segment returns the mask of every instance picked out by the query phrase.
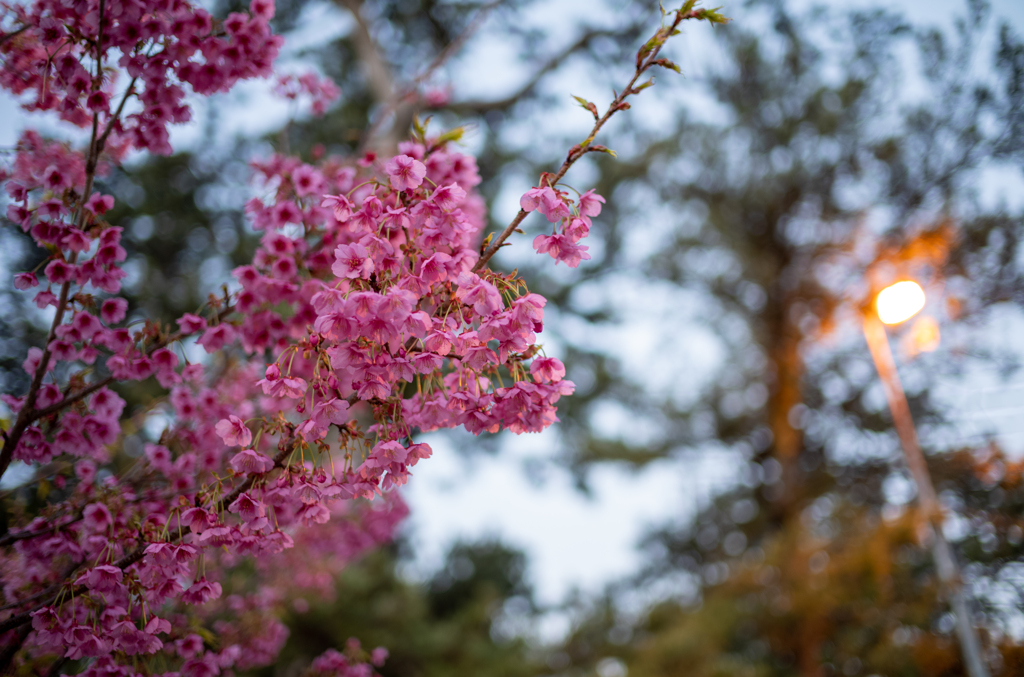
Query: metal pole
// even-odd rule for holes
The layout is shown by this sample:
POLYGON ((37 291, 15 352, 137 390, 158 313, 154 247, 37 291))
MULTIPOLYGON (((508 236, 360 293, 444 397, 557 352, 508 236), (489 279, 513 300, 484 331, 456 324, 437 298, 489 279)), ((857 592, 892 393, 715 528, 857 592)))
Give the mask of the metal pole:
POLYGON ((917 489, 917 498, 931 534, 932 553, 942 588, 948 597, 956 620, 956 628, 965 666, 970 677, 989 677, 990 673, 982 658, 979 638, 971 622, 958 565, 952 549, 942 532, 940 505, 919 443, 907 400, 901 385, 884 326, 872 312, 866 312, 864 322, 864 333, 877 370, 881 379, 904 455, 917 489))

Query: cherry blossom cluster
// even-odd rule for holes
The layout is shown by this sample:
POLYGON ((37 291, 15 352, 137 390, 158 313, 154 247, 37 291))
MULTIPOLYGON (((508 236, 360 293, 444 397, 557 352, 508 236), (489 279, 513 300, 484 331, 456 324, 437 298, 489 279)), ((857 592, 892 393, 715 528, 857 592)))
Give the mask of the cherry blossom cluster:
MULTIPOLYGON (((232 271, 235 283, 197 310, 168 322, 134 313, 120 293, 126 257, 119 226, 106 220, 115 199, 93 188, 105 165, 133 149, 169 153, 167 125, 189 119, 187 90, 203 96, 228 89, 241 79, 268 76, 282 40, 269 32, 274 0, 253 0, 248 11, 218 19, 182 0, 40 0, 28 6, 3 4, 0 85, 21 96, 30 110, 49 111, 92 132, 84 151, 26 131, 0 177, 5 183, 6 217, 47 253, 39 268, 17 274, 13 283, 53 317, 45 343, 29 349, 23 364, 31 386, 0 398, 14 420, 3 432, 0 477, 14 460, 36 472, 29 484, 49 490, 43 506, 18 511, 0 542, 1 626, 4 671, 15 661, 27 672, 51 673, 73 660, 83 674, 219 674, 271 664, 288 635, 277 617, 286 606, 301 613, 307 596, 328 597, 341 566, 390 538, 407 511, 396 490, 433 451, 417 434, 461 427, 473 433, 538 432, 557 421, 556 404, 574 390, 563 365, 538 345, 547 302, 515 275, 492 270, 487 263, 529 211, 539 211, 553 226, 534 240, 534 249, 574 268, 590 257, 582 242, 605 201, 591 190, 572 198, 560 179, 582 153, 604 149, 589 143, 607 118, 644 86, 629 85, 555 175, 546 174, 522 197, 520 213, 495 240, 482 238, 487 215, 475 159, 452 149, 452 132, 432 139, 420 125, 394 156, 329 157, 320 149, 310 158, 275 155, 254 163, 257 195, 244 208, 260 241, 251 262, 232 271), (165 395, 130 409, 118 386, 152 379, 165 395)), ((311 674, 370 677, 387 656, 383 648, 366 653, 354 642, 313 661, 311 674)), ((339 95, 335 85, 311 75, 279 79, 276 92, 287 100, 310 96, 318 113, 339 95)), ((689 2, 638 56, 637 76, 656 62, 659 47, 683 18, 701 18, 689 2)))
POLYGON ((184 0, 37 0, 29 5, 1 3, 4 39, 0 44, 0 87, 22 96, 29 110, 54 111, 64 120, 81 127, 97 122, 113 136, 108 145, 111 153, 133 147, 166 154, 170 152, 167 125, 189 121, 191 113, 186 101, 186 85, 195 93, 206 95, 226 91, 240 79, 269 76, 283 39, 271 33, 269 22, 274 14, 274 0, 252 0, 248 13, 233 13, 217 21, 205 9, 184 0), (131 113, 123 108, 131 100, 131 113))
POLYGON ((571 208, 571 202, 565 199, 565 192, 544 185, 530 190, 521 197, 520 207, 527 212, 539 211, 553 224, 553 233, 549 235, 537 235, 533 243, 534 249, 541 254, 547 253, 558 262, 565 262, 570 268, 576 268, 582 260, 589 260, 588 247, 578 243, 588 235, 592 224, 590 217, 599 215, 605 199, 590 190, 581 195, 575 209, 571 208))
MULTIPOLYGON (((172 421, 155 443, 147 443, 132 473, 99 475, 102 466, 87 456, 75 462, 70 476, 56 475, 53 482, 67 497, 6 537, 14 542, 3 558, 4 599, 11 603, 27 600, 32 631, 24 647, 29 657, 108 658, 127 665, 152 656, 178 664, 184 674, 216 674, 227 669, 246 669, 272 663, 288 635, 278 617, 286 604, 296 608, 304 593, 322 597, 340 566, 390 538, 407 510, 394 491, 374 503, 343 501, 328 485, 328 468, 317 467, 292 446, 269 441, 276 431, 268 431, 262 440, 252 440, 248 453, 238 454, 219 439, 233 411, 264 416, 263 401, 251 402, 252 384, 259 372, 255 365, 231 369, 214 381, 195 363, 182 370, 183 378, 157 413, 172 421), (255 572, 239 582, 229 573, 244 560, 256 563, 255 572), (208 627, 219 637, 216 647, 207 644, 191 628, 208 627), (32 599, 40 589, 58 592, 53 603, 37 606, 32 599), (273 460, 264 454, 278 448, 273 460)), ((93 393, 118 410, 125 403, 107 389, 93 393)), ((112 667, 110 661, 97 661, 89 670, 112 667)), ((290 432, 295 427, 282 422, 279 430, 290 432)))
MULTIPOLYGON (((361 403, 372 412, 374 422, 367 430, 362 459, 345 450, 346 474, 340 485, 344 495, 369 497, 406 482, 411 466, 432 452, 426 444, 413 442, 413 432, 462 427, 477 434, 508 429, 518 433, 540 431, 556 420, 554 403, 574 389, 558 359, 540 356, 535 334, 542 328, 545 299, 529 292, 519 278, 476 267, 484 215, 483 202, 471 189, 480 182, 473 159, 423 138, 400 144, 399 155, 385 160, 368 155, 353 168, 329 159, 315 166, 278 156, 256 164, 267 193, 246 206, 256 229, 264 233, 252 264, 234 271, 241 288, 235 306, 244 316, 236 328, 243 348, 251 352, 273 351, 278 356, 258 382, 264 394, 300 416, 297 432, 313 447, 327 451, 323 439, 333 423, 361 403)), ((564 199, 564 212, 594 211, 594 197, 588 193, 579 205, 564 199)), ((219 339, 207 349, 219 349, 219 339)))
POLYGON ((323 115, 332 103, 340 97, 341 91, 338 87, 330 78, 322 77, 312 71, 299 75, 290 74, 278 76, 274 89, 276 94, 287 100, 296 101, 301 97, 310 99, 311 104, 311 110, 314 115, 323 115))
MULTIPOLYGON (((53 311, 53 324, 44 345, 30 348, 23 365, 32 383, 27 392, 1 396, 14 421, 3 432, 0 475, 16 460, 37 469, 32 483, 51 488, 44 507, 13 518, 0 543, 0 577, 4 604, 0 617, 5 672, 15 659, 31 671, 55 671, 73 660, 89 674, 137 674, 159 665, 186 674, 214 674, 272 663, 288 633, 277 618, 284 604, 296 605, 304 592, 321 596, 341 565, 390 538, 407 509, 393 492, 373 503, 342 501, 326 470, 298 447, 295 428, 274 400, 253 398, 254 384, 265 368, 242 353, 190 365, 176 345, 191 337, 206 347, 233 343, 234 298, 214 300, 198 315, 187 314, 170 325, 151 321, 127 323, 129 306, 119 294, 125 258, 120 229, 104 220, 115 200, 92 189, 107 160, 119 160, 129 148, 168 153, 167 124, 188 120, 185 86, 202 95, 225 90, 240 79, 266 76, 282 40, 268 31, 274 3, 254 0, 248 14, 232 14, 220 22, 188 3, 101 1, 3 5, 0 85, 20 96, 29 110, 53 111, 73 125, 93 125, 85 152, 30 131, 23 135, 10 162, 0 170, 5 189, 7 218, 48 253, 43 265, 15 276, 14 286, 33 295, 36 306, 53 311), (143 444, 144 452, 123 474, 124 453, 115 453, 140 417, 166 421, 162 435, 143 444), (116 384, 151 379, 170 392, 149 411, 127 411, 116 384), (223 443, 218 430, 237 413, 266 423, 243 454, 223 443), (257 562, 256 574, 240 584, 230 574, 241 561, 257 562), (301 558, 288 555, 296 541, 305 546, 301 558)), ((343 666, 331 653, 323 670, 370 675, 370 662, 352 654, 343 666)), ((318 96, 330 95, 329 85, 319 83, 318 96)), ((354 438, 343 425, 337 437, 354 438)))

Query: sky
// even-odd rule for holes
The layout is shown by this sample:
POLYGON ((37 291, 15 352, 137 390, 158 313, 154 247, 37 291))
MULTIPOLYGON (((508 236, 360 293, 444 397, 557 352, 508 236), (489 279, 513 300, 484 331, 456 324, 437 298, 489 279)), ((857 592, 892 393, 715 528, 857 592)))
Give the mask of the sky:
MULTIPOLYGON (((686 520, 717 491, 734 481, 727 453, 717 448, 698 452, 684 461, 656 462, 637 472, 606 466, 593 471, 589 496, 576 490, 568 473, 554 462, 559 446, 557 426, 540 435, 508 436, 499 455, 456 451, 457 446, 471 449, 474 443, 470 435, 425 437, 435 449, 434 457, 418 465, 404 494, 413 511, 406 531, 418 555, 405 569, 410 578, 423 577, 436 568, 448 546, 456 540, 496 536, 524 549, 530 558, 530 576, 543 603, 556 605, 576 589, 591 593, 637 569, 642 562, 634 545, 647 529, 668 520, 686 520)), ((973 374, 967 382, 951 383, 939 393, 963 414, 964 439, 992 424, 1003 430, 1008 448, 1024 450, 1024 428, 1014 425, 1024 409, 1024 376, 1008 386, 995 374, 973 374)), ((452 65, 447 76, 456 86, 455 98, 497 97, 516 89, 526 73, 502 50, 499 25, 488 25, 452 65)), ((281 126, 290 111, 268 97, 266 83, 245 83, 232 98, 224 119, 231 133, 254 135, 281 126)), ((303 30, 289 39, 282 60, 285 70, 299 67, 299 52, 348 32, 353 22, 342 12, 324 4, 312 3, 302 23, 303 30)), ((594 4, 583 0, 540 2, 526 20, 549 26, 573 26, 584 16, 595 22, 615 22, 615 14, 593 15, 594 4)), ((955 0, 894 0, 889 4, 917 23, 932 23, 947 27, 963 5, 955 0)), ((662 331, 637 317, 630 325, 635 339, 647 346, 648 355, 676 349, 679 355, 707 355, 715 349, 695 334, 686 345, 664 345, 662 331)), ((672 54, 686 72, 698 71, 707 56, 699 28, 688 28, 672 54)), ((12 146, 25 120, 11 100, 0 96, 0 147, 12 146)), ((1010 311, 994 319, 989 336, 994 341, 1024 334, 1024 318, 1010 311)), ((1023 200, 1020 184, 996 171, 988 182, 991 200, 1023 200)), ((569 71, 551 86, 573 86, 573 93, 600 101, 607 96, 601 83, 580 81, 569 71)), ((995 0, 994 13, 1009 20, 1020 31, 1024 31, 1024 1, 995 0)), ((552 639, 568 629, 569 617, 551 613, 540 633, 552 639)), ((195 125, 174 131, 175 146, 188 146, 200 138, 201 112, 195 125)), ((513 212, 515 195, 499 201, 497 208, 513 212)), ((836 6, 877 6, 868 0, 846 0, 836 6)), ((584 125, 587 121, 582 116, 567 119, 565 126, 584 125)), ((742 9, 732 12, 726 3, 726 13, 742 22, 742 9)), ((559 355, 556 340, 549 342, 549 354, 559 355)), ((657 120, 657 107, 648 109, 649 118, 657 120)), ((622 297, 622 307, 629 308, 632 300, 622 297)), ((674 320, 684 323, 688 318, 682 314, 674 320)), ((676 369, 688 366, 677 359, 676 369)))

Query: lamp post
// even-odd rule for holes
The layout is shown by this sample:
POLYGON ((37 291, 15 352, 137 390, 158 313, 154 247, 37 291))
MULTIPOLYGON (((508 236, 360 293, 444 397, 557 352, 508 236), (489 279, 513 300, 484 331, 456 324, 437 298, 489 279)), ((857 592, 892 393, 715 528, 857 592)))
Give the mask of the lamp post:
POLYGON ((884 324, 898 324, 907 320, 923 308, 925 300, 924 292, 916 282, 902 281, 884 289, 878 294, 873 308, 864 314, 864 332, 873 360, 882 382, 887 400, 904 455, 917 489, 917 499, 931 533, 932 553, 941 586, 948 598, 956 620, 956 628, 965 666, 970 677, 989 677, 989 671, 981 656, 980 643, 969 616, 958 564, 952 549, 942 532, 940 505, 919 443, 907 400, 900 382, 884 324))

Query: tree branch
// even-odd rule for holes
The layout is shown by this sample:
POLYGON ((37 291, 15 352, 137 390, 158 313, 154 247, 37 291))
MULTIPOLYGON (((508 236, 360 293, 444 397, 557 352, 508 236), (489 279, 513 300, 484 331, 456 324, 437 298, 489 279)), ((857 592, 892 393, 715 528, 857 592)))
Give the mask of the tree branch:
MULTIPOLYGON (((66 311, 71 282, 67 281, 62 285, 54 318, 43 349, 42 357, 16 421, 5 437, 4 445, 0 452, 0 478, 2 478, 13 459, 13 454, 22 436, 30 423, 30 418, 33 413, 36 400, 51 357, 50 346, 55 337, 57 328, 61 323, 66 311)), ((85 220, 85 203, 92 190, 99 153, 101 149, 98 136, 99 112, 93 114, 92 128, 86 165, 86 175, 85 186, 75 218, 76 225, 80 230, 85 220)), ((96 55, 96 72, 93 79, 93 87, 99 87, 102 83, 102 67, 103 31, 105 16, 105 0, 99 0, 99 18, 97 26, 96 55)))
MULTIPOLYGON (((645 44, 638 53, 635 73, 625 88, 615 98, 609 106, 604 115, 597 119, 589 135, 584 141, 570 149, 565 160, 559 170, 552 176, 545 176, 541 182, 551 187, 556 186, 575 162, 589 152, 599 150, 591 145, 601 129, 616 112, 630 107, 625 101, 630 95, 638 93, 643 87, 634 89, 640 77, 654 65, 665 65, 664 61, 657 58, 665 41, 675 33, 679 24, 686 19, 707 19, 723 23, 727 21, 711 11, 700 9, 690 9, 686 11, 676 11, 674 21, 667 27, 661 28, 650 41, 645 44)), ((486 249, 472 269, 473 272, 479 271, 493 256, 528 214, 522 208, 512 221, 486 249)), ((692 7, 693 3, 688 1, 687 6, 692 7)))

